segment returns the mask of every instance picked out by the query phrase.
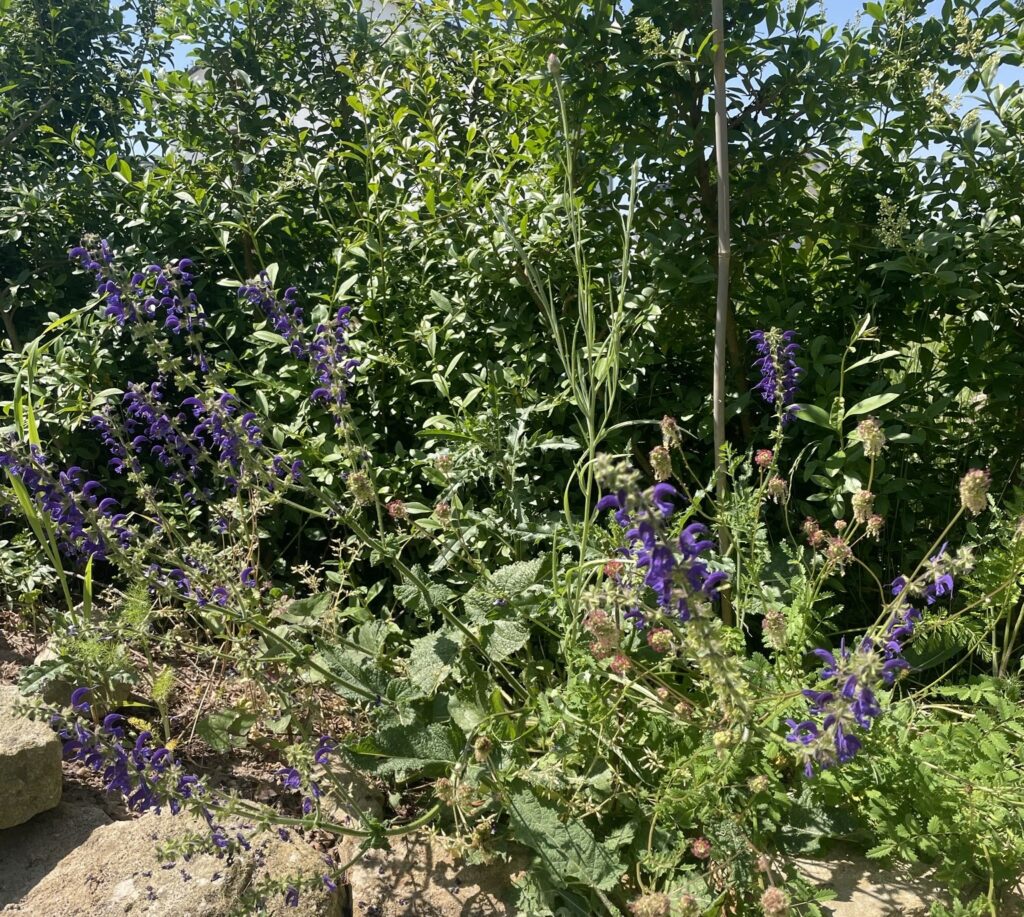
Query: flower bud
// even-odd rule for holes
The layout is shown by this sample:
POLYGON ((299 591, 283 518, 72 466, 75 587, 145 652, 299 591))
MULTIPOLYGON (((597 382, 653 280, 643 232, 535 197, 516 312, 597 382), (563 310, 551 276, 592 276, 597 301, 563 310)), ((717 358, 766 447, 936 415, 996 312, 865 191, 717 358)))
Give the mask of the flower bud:
POLYGON ((672 645, 672 632, 666 628, 657 628, 649 631, 647 638, 648 645, 656 653, 663 654, 669 651, 672 645))
POLYGON ((649 457, 655 479, 660 482, 665 481, 672 477, 673 473, 671 455, 668 449, 664 446, 656 446, 651 451, 649 457))
POLYGON ((628 673, 632 666, 629 658, 622 653, 618 653, 613 658, 610 664, 610 668, 613 673, 622 676, 628 673))
POLYGON ((817 521, 810 517, 806 517, 802 526, 802 530, 810 547, 817 549, 823 546, 827 536, 821 529, 817 521))
POLYGON ((761 907, 764 917, 786 917, 790 912, 790 899, 786 892, 778 887, 772 886, 765 890, 761 898, 761 907))
POLYGON ((778 608, 772 608, 766 612, 762 620, 762 629, 765 642, 771 649, 782 650, 786 644, 787 620, 784 612, 778 608))
POLYGON ((786 498, 788 494, 788 487, 786 481, 782 478, 776 475, 769 479, 766 485, 766 491, 769 497, 776 503, 783 502, 786 498))
POLYGON ((677 901, 678 917, 695 917, 702 913, 702 909, 697 898, 689 893, 683 893, 677 901))
POLYGON ((596 658, 604 658, 614 653, 619 645, 619 631, 615 622, 605 610, 598 608, 588 612, 583 621, 583 627, 592 637, 590 647, 591 651, 596 658))
POLYGON ((620 576, 623 568, 623 562, 615 560, 610 560, 605 563, 603 567, 603 573, 607 578, 615 580, 620 576))
POLYGON ((980 514, 987 506, 987 496, 990 485, 990 476, 986 470, 978 469, 972 469, 965 474, 960 483, 960 495, 962 507, 974 515, 980 514))
POLYGON ((851 501, 854 519, 861 524, 866 524, 873 513, 874 494, 866 490, 861 490, 853 495, 851 501))
POLYGON ((549 54, 547 61, 547 67, 548 71, 551 75, 556 77, 559 76, 561 71, 559 57, 553 52, 549 54))
POLYGON ((387 512, 391 519, 397 522, 408 520, 408 511, 405 503, 401 500, 396 498, 389 501, 386 506, 387 512))
POLYGON ((376 495, 374 487, 368 475, 360 470, 349 474, 347 483, 349 491, 357 505, 367 505, 373 503, 376 495))
POLYGON ((629 903, 629 913, 635 917, 671 917, 671 900, 665 893, 651 893, 635 899, 629 903))
POLYGON ((846 564, 852 561, 853 557, 853 553, 847 542, 841 537, 832 537, 827 539, 827 544, 825 555, 828 562, 837 566, 842 571, 846 564))
POLYGON ((434 515, 443 528, 447 528, 451 524, 452 516, 452 511, 450 503, 442 501, 436 504, 434 508, 434 515))
POLYGON ((663 440, 663 444, 667 450, 681 445, 681 432, 678 424, 676 420, 668 415, 665 415, 660 424, 663 440))
POLYGON ((863 445, 865 456, 872 459, 880 456, 886 441, 885 435, 878 421, 874 418, 867 418, 859 423, 856 431, 857 437, 863 445))
POLYGON ((868 535, 873 538, 878 538, 884 524, 884 518, 878 514, 873 514, 868 519, 866 525, 866 530, 868 535))
POLYGON ((712 848, 711 843, 704 837, 698 837, 693 840, 690 846, 691 852, 696 859, 705 860, 711 856, 712 848))
POLYGON ((479 763, 483 763, 488 759, 493 748, 493 742, 489 737, 482 735, 476 739, 474 746, 474 758, 479 763))
POLYGON ((766 449, 756 451, 754 459, 755 463, 759 468, 764 469, 768 468, 772 463, 774 456, 772 450, 766 449))
POLYGON ((764 775, 758 775, 748 779, 748 787, 752 793, 757 794, 766 792, 770 787, 770 781, 768 777, 764 775))

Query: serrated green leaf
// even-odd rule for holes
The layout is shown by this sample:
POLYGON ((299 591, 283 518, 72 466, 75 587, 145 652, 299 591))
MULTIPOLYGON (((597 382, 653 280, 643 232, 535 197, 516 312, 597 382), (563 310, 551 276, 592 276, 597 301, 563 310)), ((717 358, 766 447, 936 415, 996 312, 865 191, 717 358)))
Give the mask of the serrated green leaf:
POLYGON ((577 880, 600 890, 609 890, 615 886, 624 868, 623 864, 606 846, 601 843, 584 823, 576 819, 562 820, 561 814, 555 807, 541 801, 532 790, 522 787, 511 795, 507 803, 507 808, 513 833, 518 840, 538 854, 538 866, 560 881, 577 880))
POLYGON ((452 673, 461 649, 462 635, 453 631, 445 630, 427 635, 412 642, 408 666, 408 676, 411 682, 427 696, 432 695, 448 677, 452 673))
POLYGON ((495 661, 503 661, 511 655, 524 647, 529 640, 530 632, 526 626, 516 620, 498 620, 490 623, 485 629, 483 644, 488 656, 495 661))
POLYGON ((354 762, 359 766, 378 774, 404 778, 413 774, 422 775, 443 773, 451 769, 457 761, 464 742, 462 735, 453 725, 444 723, 430 723, 407 726, 389 726, 379 731, 375 736, 364 739, 350 749, 354 762))

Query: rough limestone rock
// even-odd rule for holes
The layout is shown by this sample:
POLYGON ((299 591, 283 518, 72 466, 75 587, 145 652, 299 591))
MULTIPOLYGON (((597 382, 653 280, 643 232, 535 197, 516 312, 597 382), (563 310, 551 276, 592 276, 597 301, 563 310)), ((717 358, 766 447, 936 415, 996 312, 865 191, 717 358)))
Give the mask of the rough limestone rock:
POLYGON ((508 902, 513 882, 524 864, 499 862, 491 865, 471 865, 456 861, 438 840, 420 834, 392 838, 387 850, 370 850, 348 871, 353 917, 513 917, 518 911, 508 902))
POLYGON ((306 917, 341 917, 340 892, 329 892, 318 879, 326 871, 320 854, 295 839, 285 842, 272 833, 253 839, 251 851, 231 860, 204 853, 166 863, 159 860, 157 845, 206 829, 203 821, 191 817, 149 814, 134 820, 111 821, 94 801, 69 803, 28 824, 0 834, 0 902, 2 913, 52 917, 122 917, 126 914, 159 917, 219 917, 254 914, 306 917), (301 876, 315 883, 315 889, 302 889, 297 907, 288 907, 282 890, 286 880, 301 876), (256 892, 265 900, 263 908, 252 900, 256 892), (276 879, 281 887, 268 885, 276 879))
POLYGON ((947 900, 942 890, 923 872, 915 874, 907 871, 886 868, 855 853, 844 853, 826 860, 799 859, 795 862, 798 870, 807 880, 820 887, 832 889, 836 894, 836 899, 822 903, 822 909, 836 917, 925 917, 929 912, 932 903, 947 900))
POLYGON ((60 742, 55 734, 45 722, 30 720, 13 712, 20 695, 15 687, 0 685, 0 830, 21 824, 36 815, 58 805, 61 797, 62 779, 60 742))
MULTIPOLYGON (((353 917, 513 917, 518 911, 508 903, 513 881, 521 872, 527 860, 525 856, 511 863, 497 862, 492 865, 471 865, 457 861, 438 839, 421 833, 391 838, 387 849, 370 849, 346 870, 353 917)), ((355 771, 343 778, 334 774, 345 792, 335 795, 325 812, 331 820, 346 827, 359 828, 359 812, 381 818, 384 812, 383 795, 355 771)), ((360 841, 347 837, 341 844, 341 862, 349 862, 357 857, 360 841)))

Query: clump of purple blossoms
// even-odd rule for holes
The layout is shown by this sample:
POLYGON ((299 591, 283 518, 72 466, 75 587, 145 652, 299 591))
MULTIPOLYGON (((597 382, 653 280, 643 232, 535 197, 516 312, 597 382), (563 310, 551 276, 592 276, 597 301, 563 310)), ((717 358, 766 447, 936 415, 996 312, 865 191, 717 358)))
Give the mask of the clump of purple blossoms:
MULTIPOLYGON (((181 771, 169 750, 153 743, 151 732, 141 732, 134 741, 125 736, 125 719, 120 714, 109 713, 98 726, 55 714, 51 719, 51 725, 62 741, 64 757, 68 760, 81 762, 94 771, 102 774, 107 791, 121 793, 132 811, 160 810, 166 804, 175 815, 182 809, 182 801, 203 790, 198 777, 181 771)), ((92 708, 86 699, 91 690, 80 686, 71 695, 71 707, 76 714, 89 714, 92 708)))
POLYGON ((342 408, 347 400, 347 386, 359 361, 352 357, 347 337, 351 321, 351 309, 347 306, 340 307, 328 321, 318 324, 311 332, 306 324, 303 310, 295 304, 298 295, 295 287, 289 287, 279 301, 273 289, 269 277, 265 271, 254 280, 239 289, 239 296, 262 310, 274 328, 287 342, 290 352, 295 358, 310 361, 315 388, 309 397, 312 402, 327 405, 335 416, 336 423, 340 425, 343 419, 342 408))
POLYGON ((768 331, 756 330, 749 337, 756 345, 758 358, 753 365, 760 371, 761 377, 755 388, 766 403, 772 406, 782 417, 782 423, 788 423, 792 418, 792 412, 788 410, 794 403, 803 370, 796 364, 796 354, 800 348, 795 342, 795 332, 772 329, 768 331))
POLYGON ((232 392, 193 395, 182 399, 176 408, 168 394, 168 381, 162 377, 148 384, 132 384, 123 395, 120 413, 111 405, 91 420, 112 456, 110 463, 117 474, 142 472, 141 457, 149 456, 167 471, 167 479, 175 485, 192 484, 184 495, 189 502, 196 503, 200 496, 209 497, 211 492, 196 482, 204 460, 220 464, 222 473, 216 477, 233 495, 249 479, 275 491, 275 481, 287 479, 296 484, 301 478, 303 463, 298 459, 288 462, 283 456, 273 454, 265 445, 260 423, 255 412, 247 410, 232 392))
MULTIPOLYGON (((322 789, 317 780, 311 778, 305 779, 298 768, 291 766, 278 769, 278 776, 285 788, 303 791, 301 806, 304 814, 310 814, 315 807, 322 794, 322 789)), ((327 767, 330 762, 330 756, 335 753, 337 746, 331 738, 325 735, 320 737, 317 745, 312 754, 312 764, 322 767, 327 767)), ((309 751, 307 747, 299 749, 299 757, 309 763, 309 751)))
POLYGON ((50 519, 55 527, 61 551, 71 559, 83 562, 91 557, 101 560, 106 558, 113 544, 125 548, 133 538, 126 517, 113 497, 102 497, 103 489, 99 482, 89 479, 82 468, 73 465, 64 471, 55 471, 47 458, 36 445, 26 446, 11 438, 0 452, 0 467, 25 488, 29 497, 50 519))
POLYGON ((280 334, 288 344, 291 354, 298 359, 309 359, 309 346, 306 338, 303 309, 295 305, 297 297, 296 287, 290 287, 285 290, 281 302, 277 299, 267 272, 261 271, 259 277, 240 287, 238 291, 238 296, 261 309, 276 332, 280 334))
POLYGON ((311 394, 311 401, 327 404, 334 414, 337 425, 342 422, 341 409, 347 401, 347 385, 359 361, 350 356, 350 349, 347 343, 347 332, 350 326, 350 307, 344 306, 339 308, 329 321, 318 325, 310 351, 313 368, 314 381, 317 386, 311 394))
MULTIPOLYGON (((626 552, 635 559, 636 567, 644 572, 643 583, 655 592, 660 610, 682 623, 691 619, 694 603, 718 598, 717 588, 728 578, 724 571, 711 571, 703 555, 715 546, 706 536, 707 528, 699 523, 693 523, 682 529, 678 536, 674 536, 671 521, 679 494, 673 486, 663 481, 644 493, 626 481, 623 486, 602 497, 597 504, 597 510, 615 509, 615 520, 626 529, 630 545, 626 552)), ((647 617, 638 606, 625 613, 639 630, 648 625, 647 617)))
MULTIPOLYGON (((809 703, 809 712, 815 718, 798 721, 787 719, 790 731, 786 739, 803 747, 805 775, 813 777, 816 766, 824 769, 849 762, 863 746, 856 730, 869 730, 873 720, 883 713, 876 694, 880 687, 892 688, 899 673, 911 668, 902 653, 923 613, 907 601, 895 609, 880 635, 863 637, 854 649, 847 648, 844 637, 837 653, 818 648, 812 652, 826 664, 820 673, 821 687, 802 691, 809 703)), ((952 593, 954 582, 947 563, 944 546, 929 562, 925 581, 913 584, 913 590, 929 606, 952 593)), ((899 576, 890 587, 894 598, 908 593, 908 580, 899 576)))
POLYGON ((206 316, 192 288, 194 280, 194 264, 189 258, 183 258, 164 266, 153 264, 133 273, 126 283, 116 268, 114 255, 106 239, 99 240, 97 249, 89 239, 69 250, 69 258, 94 274, 97 283, 96 291, 107 302, 103 313, 121 327, 157 320, 163 315, 163 327, 176 336, 185 335, 195 346, 194 360, 203 372, 208 370, 206 358, 193 339, 206 324, 206 316))

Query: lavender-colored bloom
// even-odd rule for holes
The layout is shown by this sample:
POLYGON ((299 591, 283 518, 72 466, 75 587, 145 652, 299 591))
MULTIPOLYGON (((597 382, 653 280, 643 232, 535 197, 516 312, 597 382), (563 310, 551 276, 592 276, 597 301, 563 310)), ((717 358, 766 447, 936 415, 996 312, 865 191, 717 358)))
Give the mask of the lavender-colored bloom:
POLYGON ((800 348, 795 342, 795 332, 773 329, 767 332, 759 330, 752 333, 750 339, 755 342, 758 358, 753 365, 760 371, 761 377, 755 388, 761 395, 764 401, 780 412, 784 423, 792 419, 792 412, 785 410, 794 404, 802 371, 796 362, 796 354, 800 348))
POLYGON ((130 542, 132 534, 126 524, 126 514, 114 512, 117 503, 110 498, 99 498, 102 489, 98 482, 88 479, 83 470, 76 465, 55 473, 44 454, 34 445, 25 446, 11 438, 5 448, 0 448, 0 467, 20 481, 35 504, 50 517, 57 531, 59 546, 63 554, 81 563, 90 558, 105 559, 113 544, 123 546, 130 542))
MULTIPOLYGON (((824 664, 819 676, 824 685, 819 689, 805 689, 803 693, 809 704, 810 713, 822 720, 787 721, 791 729, 786 740, 803 746, 805 759, 804 768, 807 776, 813 776, 816 767, 825 768, 849 762, 863 746, 855 729, 868 730, 883 711, 875 693, 879 687, 893 687, 899 673, 911 668, 903 655, 903 648, 923 615, 908 602, 892 615, 879 641, 865 635, 852 651, 842 639, 837 653, 821 648, 812 651, 824 664)), ((936 575, 920 592, 928 604, 952 592, 953 578, 941 565, 942 551, 931 559, 936 575)), ((900 576, 890 587, 895 598, 908 595, 908 580, 900 576)))
MULTIPOLYGON (((156 319, 161 309, 164 314, 164 326, 174 335, 186 335, 191 339, 206 323, 206 317, 191 288, 194 278, 194 265, 190 259, 183 259, 168 267, 152 264, 132 274, 127 289, 122 286, 114 265, 114 256, 107 240, 99 241, 99 254, 94 254, 84 245, 74 247, 69 252, 69 258, 79 262, 84 269, 93 273, 97 282, 96 291, 105 301, 104 315, 112 319, 120 327, 156 319)), ((193 359, 201 368, 206 364, 201 352, 196 346, 193 359)))
POLYGON ((282 336, 288 344, 290 353, 296 358, 304 360, 309 359, 309 348, 302 310, 294 305, 297 293, 294 287, 290 287, 285 291, 283 303, 278 301, 270 283, 269 277, 265 271, 260 274, 259 278, 239 288, 238 295, 263 311, 274 330, 282 336))
MULTIPOLYGON (((653 591, 662 610, 684 623, 691 617, 693 601, 703 602, 718 597, 717 589, 728 579, 724 571, 711 571, 702 555, 715 544, 701 537, 708 529, 697 522, 684 528, 677 539, 671 537, 669 527, 679 493, 668 483, 659 483, 646 495, 631 495, 625 488, 604 496, 598 501, 597 510, 616 509, 615 518, 624 527, 630 526, 625 534, 631 543, 628 551, 634 558, 638 569, 644 571, 643 583, 653 591)), ((648 625, 639 604, 624 614, 640 630, 648 625)))
POLYGON ((343 417, 341 410, 347 400, 347 386, 359 361, 350 357, 350 349, 347 343, 347 332, 350 325, 350 307, 340 307, 330 321, 318 325, 315 336, 310 346, 310 357, 312 362, 315 387, 310 397, 312 402, 328 404, 335 416, 336 424, 341 424, 343 417))
POLYGON ((598 512, 613 508, 616 508, 615 519, 622 527, 627 527, 630 523, 629 510, 627 500, 627 493, 624 488, 614 493, 605 495, 600 498, 596 506, 598 512))
MULTIPOLYGON (((191 797, 200 787, 197 776, 182 773, 175 767, 171 753, 164 747, 153 747, 151 733, 143 732, 132 742, 126 742, 122 716, 109 713, 98 728, 56 716, 50 721, 63 743, 63 753, 66 758, 80 762, 101 775, 108 791, 120 793, 133 811, 158 810, 167 803, 174 814, 181 810, 181 800, 191 797)), ((72 709, 78 713, 89 713, 89 705, 83 700, 90 689, 81 686, 72 693, 72 709)))
POLYGON ((278 774, 281 779, 284 786, 290 789, 299 789, 301 785, 301 776, 296 768, 290 767, 284 767, 278 770, 278 774))
POLYGON ((256 588, 257 584, 257 578, 253 566, 248 566, 240 573, 240 580, 243 586, 250 588, 256 588))
POLYGON ((330 756, 336 750, 336 746, 329 736, 320 736, 318 745, 314 753, 314 762, 320 765, 327 765, 330 756))
POLYGON ((285 894, 285 905, 291 908, 297 908, 299 903, 299 890, 293 886, 288 888, 285 894))
POLYGON ((77 712, 84 713, 90 712, 91 707, 86 698, 91 692, 91 689, 87 687, 79 687, 72 692, 70 699, 70 704, 73 710, 77 712))

